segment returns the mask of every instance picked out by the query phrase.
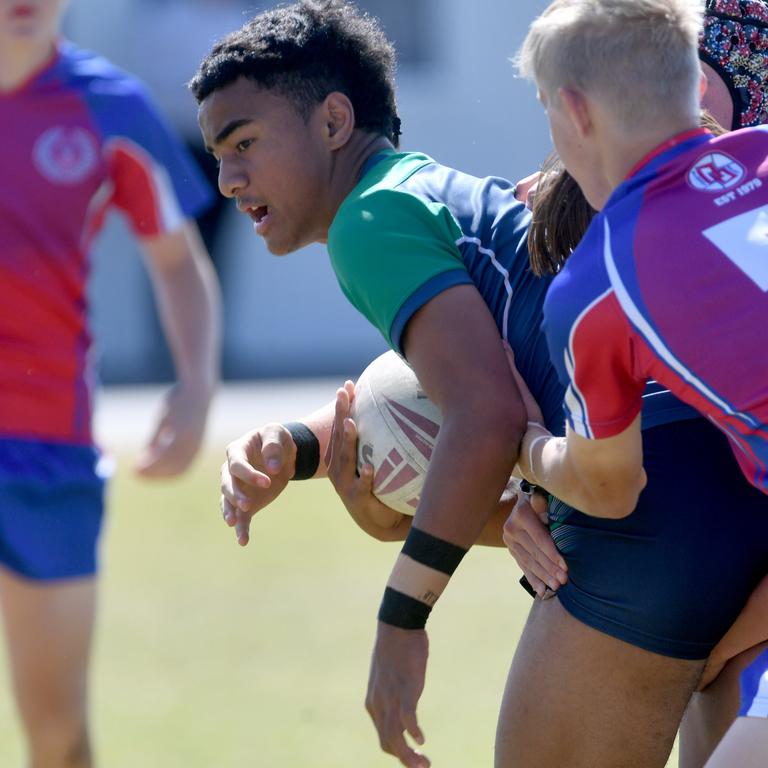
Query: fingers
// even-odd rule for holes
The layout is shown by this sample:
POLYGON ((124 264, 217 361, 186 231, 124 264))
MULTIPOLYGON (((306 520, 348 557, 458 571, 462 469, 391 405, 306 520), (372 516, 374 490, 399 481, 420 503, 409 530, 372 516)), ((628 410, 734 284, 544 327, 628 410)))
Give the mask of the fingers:
POLYGON ((251 457, 258 457, 255 461, 259 466, 263 466, 261 461, 262 447, 262 434, 257 430, 229 444, 226 450, 227 460, 226 465, 229 474, 246 484, 254 487, 267 488, 271 485, 271 478, 255 467, 251 457))
POLYGON ((239 545, 245 547, 249 542, 250 538, 249 534, 252 515, 246 512, 238 512, 235 524, 235 531, 236 539, 239 545))
POLYGON ((334 418, 331 436, 329 441, 324 459, 326 466, 330 468, 334 461, 334 458, 338 456, 344 436, 344 421, 349 416, 350 402, 350 394, 345 383, 345 386, 337 390, 336 395, 334 418))
POLYGON ((286 470, 290 469, 292 475, 295 468, 295 462, 296 446, 290 433, 281 424, 270 424, 261 429, 260 461, 270 475, 277 475, 286 470))
POLYGON ((366 707, 373 721, 378 733, 380 746, 383 751, 396 757, 402 765, 408 768, 429 768, 431 764, 430 760, 423 754, 410 746, 405 737, 406 731, 418 745, 423 745, 424 737, 418 725, 415 710, 402 711, 389 714, 377 711, 368 701, 366 707))
POLYGON ((525 497, 521 497, 504 525, 503 539, 509 550, 539 596, 543 598, 548 586, 554 592, 567 581, 567 565, 557 549, 549 533, 548 527, 542 522, 525 497))
POLYGON ((411 709, 401 711, 400 716, 401 721, 406 731, 419 746, 423 745, 425 740, 422 732, 418 724, 415 708, 411 709))

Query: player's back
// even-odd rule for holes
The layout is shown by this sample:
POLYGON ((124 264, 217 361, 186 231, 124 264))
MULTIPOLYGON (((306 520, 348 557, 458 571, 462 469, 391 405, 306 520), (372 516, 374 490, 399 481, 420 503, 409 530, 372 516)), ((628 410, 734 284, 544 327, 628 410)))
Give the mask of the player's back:
POLYGON ((692 145, 679 152, 673 145, 653 159, 616 191, 605 210, 603 259, 606 273, 617 299, 642 343, 637 346, 637 359, 643 374, 656 378, 727 431, 736 447, 737 458, 749 480, 768 492, 768 351, 764 338, 768 327, 768 129, 755 127, 714 139, 704 134, 689 140, 692 145))

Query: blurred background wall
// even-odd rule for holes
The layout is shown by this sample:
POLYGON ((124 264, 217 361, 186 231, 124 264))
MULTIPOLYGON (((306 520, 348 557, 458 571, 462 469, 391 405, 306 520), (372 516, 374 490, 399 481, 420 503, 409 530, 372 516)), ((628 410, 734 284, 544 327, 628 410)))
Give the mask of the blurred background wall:
MULTIPOLYGON (((510 59, 518 49, 530 21, 547 5, 545 0, 358 0, 358 6, 379 17, 399 52, 398 101, 403 124, 402 149, 423 151, 441 162, 479 176, 498 175, 515 180, 535 170, 551 147, 545 119, 532 86, 515 78, 510 59)), ((253 232, 250 221, 236 212, 233 202, 220 201, 221 208, 201 222, 222 286, 224 301, 223 369, 226 379, 242 379, 302 375, 354 375, 386 347, 379 335, 347 304, 333 276, 323 246, 312 246, 288 257, 273 258, 253 232)), ((164 112, 205 165, 209 161, 201 151, 195 104, 184 85, 215 40, 247 21, 253 14, 276 3, 241 0, 72 0, 65 27, 67 36, 140 76, 149 86, 164 112)), ((172 369, 160 331, 142 262, 117 215, 113 217, 96 245, 91 295, 93 323, 102 377, 105 383, 155 382, 170 379, 172 369)))

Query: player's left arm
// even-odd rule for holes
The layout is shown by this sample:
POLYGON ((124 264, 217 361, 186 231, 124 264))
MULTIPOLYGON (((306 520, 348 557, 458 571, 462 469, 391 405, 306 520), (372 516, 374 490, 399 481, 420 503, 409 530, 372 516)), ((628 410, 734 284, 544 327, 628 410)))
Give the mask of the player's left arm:
POLYGON ((365 704, 375 723, 383 749, 411 767, 429 765, 425 758, 408 745, 403 734, 407 732, 418 745, 424 742, 415 711, 424 685, 428 643, 424 629, 429 611, 447 585, 453 571, 493 515, 516 460, 520 437, 525 426, 525 412, 517 386, 506 362, 495 323, 475 286, 461 285, 442 292, 417 311, 406 326, 404 352, 428 397, 440 408, 443 420, 413 523, 388 582, 379 613, 379 620, 365 704))
POLYGON ((166 397, 158 423, 149 444, 138 461, 137 469, 140 474, 150 477, 172 476, 184 471, 193 459, 202 441, 209 406, 219 375, 220 317, 220 299, 218 283, 207 252, 194 222, 188 219, 181 229, 141 239, 164 332, 172 354, 176 375, 176 384, 166 397))

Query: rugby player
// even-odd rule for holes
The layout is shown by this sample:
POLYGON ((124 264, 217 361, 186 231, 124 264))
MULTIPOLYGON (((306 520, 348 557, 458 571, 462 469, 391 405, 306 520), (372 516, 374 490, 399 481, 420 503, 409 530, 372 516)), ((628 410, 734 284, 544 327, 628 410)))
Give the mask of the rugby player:
MULTIPOLYGON (((594 515, 615 518, 630 514, 645 483, 643 461, 648 462, 647 441, 640 442, 639 402, 631 392, 653 377, 710 418, 727 435, 744 478, 737 484, 755 510, 768 511, 766 420, 768 416, 768 353, 750 344, 768 314, 761 227, 766 194, 762 177, 768 139, 761 129, 749 129, 717 139, 697 129, 699 74, 695 59, 701 5, 694 2, 559 1, 552 4, 532 27, 520 56, 521 70, 536 81, 560 156, 592 203, 603 210, 552 285, 545 308, 545 325, 553 362, 566 386, 567 438, 552 437, 537 423, 535 404, 529 407, 530 424, 521 451, 521 471, 573 505, 594 515), (606 181, 611 195, 605 203, 606 181)), ((721 8, 723 24, 715 39, 726 42, 726 52, 742 41, 748 54, 718 57, 714 63, 745 61, 761 73, 764 24, 752 24, 747 40, 727 28, 739 13, 763 13, 758 3, 727 3, 721 8)), ((756 83, 742 77, 744 99, 763 105, 763 77, 756 83)))
MULTIPOLYGON (((551 381, 548 366, 540 367, 537 299, 549 280, 532 278, 524 248, 528 216, 505 181, 474 179, 417 154, 395 152, 399 122, 394 109, 391 49, 373 24, 339 3, 301 3, 263 14, 216 45, 192 80, 205 143, 220 163, 220 190, 236 199, 272 252, 280 255, 313 241, 327 242, 332 263, 346 295, 412 365, 429 396, 442 408, 444 422, 420 503, 382 601, 367 702, 383 747, 409 766, 425 766, 429 761, 406 741, 405 732, 422 743, 415 707, 423 686, 427 651, 425 625, 429 610, 463 555, 494 513, 516 455, 521 400, 510 380, 498 336, 508 339, 526 382, 544 395, 545 422, 563 427, 557 406, 550 413, 551 381)), ((585 606, 578 617, 553 600, 537 603, 527 630, 529 652, 540 631, 557 640, 557 664, 544 656, 531 658, 531 691, 555 696, 563 690, 550 675, 553 668, 566 687, 570 712, 557 721, 557 729, 531 729, 530 742, 515 755, 507 749, 506 708, 500 726, 498 765, 664 765, 684 709, 709 654, 756 583, 760 552, 736 524, 724 530, 718 511, 731 497, 735 465, 717 430, 658 388, 651 391, 643 417, 659 457, 649 472, 649 490, 627 530, 620 523, 578 531, 572 549, 568 585, 579 584, 585 606), (722 536, 741 569, 725 568, 710 552, 712 539, 722 536), (667 555, 674 549, 684 563, 712 559, 693 578, 667 555), (681 446, 695 445, 695 458, 688 467, 675 466, 681 446), (542 741, 569 746, 565 753, 540 751, 542 741), (700 589, 715 589, 706 612, 697 597, 700 589), (677 521, 669 512, 687 501, 677 521), (612 602, 603 599, 605 589, 619 596, 612 602), (703 500, 702 476, 711 481, 703 500), (585 703, 573 704, 576 690, 585 703)), ((225 499, 224 512, 244 542, 239 510, 248 513, 247 483, 277 494, 291 476, 317 475, 320 451, 317 435, 291 424, 277 441, 291 452, 283 467, 259 465, 265 435, 249 434, 228 469, 242 498, 225 499)), ((741 526, 764 526, 767 522, 748 507, 738 511, 741 526)))
POLYGON ((83 768, 92 765, 87 713, 88 669, 96 606, 97 548, 102 522, 107 462, 101 460, 91 432, 92 369, 87 322, 86 282, 89 271, 88 249, 108 209, 115 208, 126 217, 144 251, 176 365, 178 382, 167 399, 153 439, 139 460, 138 471, 147 478, 174 475, 186 468, 199 446, 217 371, 217 293, 214 277, 191 217, 205 205, 211 193, 152 105, 143 86, 102 59, 59 39, 65 0, 1 0, 0 5, 0 164, 4 175, 0 190, 0 286, 2 353, 0 369, 0 601, 15 696, 33 768, 83 768))

